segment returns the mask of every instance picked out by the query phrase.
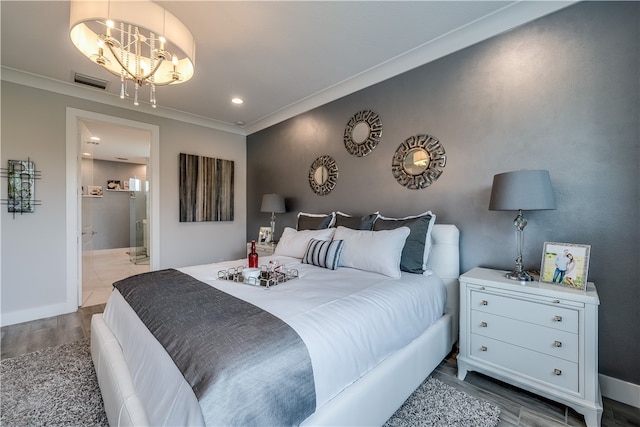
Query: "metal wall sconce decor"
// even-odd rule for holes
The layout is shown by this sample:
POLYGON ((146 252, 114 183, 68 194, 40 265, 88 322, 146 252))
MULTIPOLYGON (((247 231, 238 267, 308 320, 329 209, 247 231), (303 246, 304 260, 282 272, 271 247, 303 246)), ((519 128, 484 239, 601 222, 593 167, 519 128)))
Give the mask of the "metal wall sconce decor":
POLYGON ((8 205, 8 212, 13 213, 15 219, 15 213, 34 213, 36 205, 41 205, 41 201, 35 199, 35 180, 41 178, 41 172, 36 170, 34 162, 27 160, 8 160, 8 169, 2 169, 2 177, 6 177, 8 181, 8 199, 2 199, 2 204, 8 205))
POLYGON ((360 157, 366 156, 377 146, 380 141, 382 130, 382 122, 378 114, 370 110, 364 110, 358 112, 350 118, 346 126, 343 139, 345 147, 350 154, 360 157))
POLYGON ((311 189, 318 195, 326 195, 332 191, 337 183, 338 173, 338 167, 332 156, 324 155, 315 159, 309 170, 308 178, 311 189))
POLYGON ((400 144, 393 156, 392 163, 392 171, 393 175, 400 184, 410 189, 420 189, 428 187, 441 175, 446 164, 446 157, 444 148, 439 140, 429 135, 420 134, 410 137, 400 144))

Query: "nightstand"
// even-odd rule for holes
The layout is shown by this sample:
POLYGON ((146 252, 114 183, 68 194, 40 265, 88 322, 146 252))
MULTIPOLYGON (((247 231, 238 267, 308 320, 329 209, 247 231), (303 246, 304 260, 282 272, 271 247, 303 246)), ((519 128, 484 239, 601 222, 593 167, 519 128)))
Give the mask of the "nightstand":
POLYGON ((482 268, 475 268, 460 276, 460 333, 458 363, 458 378, 463 381, 468 371, 476 371, 564 404, 584 415, 587 426, 600 426, 602 411, 602 403, 598 379, 598 310, 599 300, 594 283, 588 283, 586 291, 540 282, 518 282, 503 277, 506 272, 482 268))
MULTIPOLYGON (((256 251, 259 257, 264 256, 268 256, 273 255, 276 245, 271 243, 260 243, 256 242, 256 251)), ((251 242, 247 243, 247 256, 250 252, 251 248, 251 242)))

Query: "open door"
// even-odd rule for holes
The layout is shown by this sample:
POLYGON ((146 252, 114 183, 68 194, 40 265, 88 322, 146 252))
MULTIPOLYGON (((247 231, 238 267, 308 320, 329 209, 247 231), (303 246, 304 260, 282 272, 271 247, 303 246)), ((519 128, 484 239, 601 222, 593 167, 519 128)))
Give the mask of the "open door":
POLYGON ((148 185, 145 177, 137 176, 129 178, 130 196, 130 261, 135 264, 149 264, 150 259, 148 245, 149 241, 148 236, 148 185))
POLYGON ((96 233, 93 224, 93 215, 94 203, 103 196, 101 187, 92 185, 94 182, 94 166, 93 162, 94 146, 85 129, 81 133, 81 139, 86 141, 83 147, 83 155, 81 175, 82 179, 81 216, 82 232, 81 230, 82 256, 81 269, 82 285, 80 288, 79 305, 83 305, 84 302, 97 282, 95 275, 94 262, 94 252, 93 239, 96 233))

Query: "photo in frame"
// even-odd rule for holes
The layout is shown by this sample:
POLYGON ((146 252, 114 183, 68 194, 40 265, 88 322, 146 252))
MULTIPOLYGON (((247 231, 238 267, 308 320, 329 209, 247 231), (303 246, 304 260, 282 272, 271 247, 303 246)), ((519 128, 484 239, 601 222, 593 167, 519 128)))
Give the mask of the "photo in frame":
POLYGON ((586 290, 590 253, 590 245, 550 242, 545 242, 543 251, 541 268, 540 273, 540 281, 579 289, 586 290))
POLYGON ((101 196, 103 195, 103 191, 102 186, 90 185, 88 187, 88 195, 95 196, 101 196))
POLYGON ((273 240, 272 232, 270 227, 260 227, 259 232, 258 242, 261 243, 271 243, 273 240))
POLYGON ((122 189, 121 182, 120 180, 108 180, 107 183, 107 189, 109 190, 118 191, 122 189))

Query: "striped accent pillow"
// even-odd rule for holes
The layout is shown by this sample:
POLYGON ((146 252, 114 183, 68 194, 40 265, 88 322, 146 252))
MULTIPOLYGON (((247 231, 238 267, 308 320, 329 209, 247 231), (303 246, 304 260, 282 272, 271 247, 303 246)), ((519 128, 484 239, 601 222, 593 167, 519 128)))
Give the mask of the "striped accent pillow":
POLYGON ((337 269, 339 260, 344 244, 344 240, 325 240, 311 239, 307 247, 304 257, 302 258, 302 262, 308 264, 333 270, 337 269))

